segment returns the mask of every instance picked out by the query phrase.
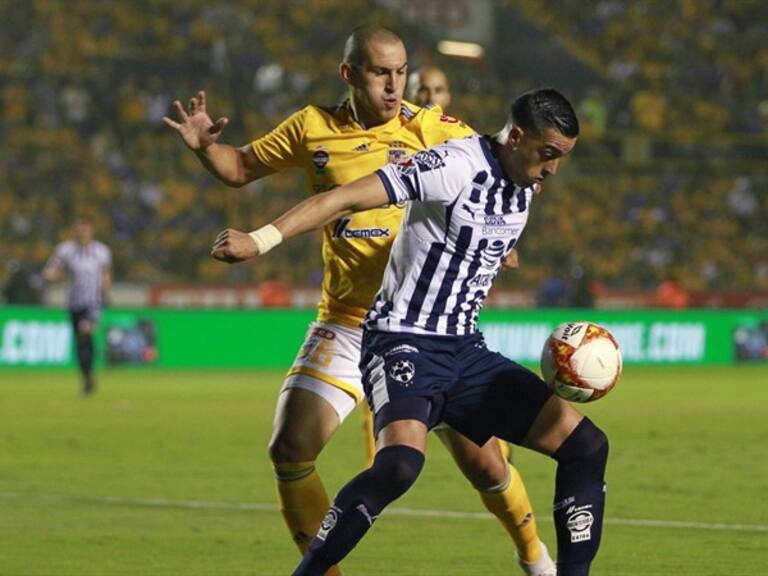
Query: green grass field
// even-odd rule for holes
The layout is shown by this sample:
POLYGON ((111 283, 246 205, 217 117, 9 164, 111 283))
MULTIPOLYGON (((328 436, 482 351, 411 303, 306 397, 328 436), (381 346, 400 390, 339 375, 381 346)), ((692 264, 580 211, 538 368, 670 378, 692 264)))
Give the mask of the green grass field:
MULTIPOLYGON (((299 558, 276 510, 271 470, 266 453, 274 403, 283 374, 258 372, 168 372, 138 369, 101 372, 98 396, 80 399, 74 372, 0 372, 0 575, 288 575, 299 558)), ((676 576, 768 575, 768 367, 750 366, 737 368, 629 368, 613 394, 584 410, 608 432, 612 445, 608 473, 608 509, 602 549, 592 571, 595 576, 651 575, 676 576)), ((426 468, 413 490, 393 505, 344 564, 345 575, 518 575, 511 544, 455 468, 440 443, 432 437, 426 468)), ((319 469, 331 494, 364 465, 358 416, 354 413, 319 461, 319 469)), ((548 458, 519 449, 515 456, 538 514, 543 539, 554 549, 554 533, 550 515, 555 466, 548 458)))

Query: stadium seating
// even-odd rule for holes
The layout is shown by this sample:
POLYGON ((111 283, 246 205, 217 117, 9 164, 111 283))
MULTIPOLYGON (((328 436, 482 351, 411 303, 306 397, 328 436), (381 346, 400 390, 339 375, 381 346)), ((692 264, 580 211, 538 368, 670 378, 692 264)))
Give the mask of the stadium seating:
MULTIPOLYGON (((208 259, 209 243, 224 226, 251 228, 279 214, 306 194, 301 174, 281 174, 239 190, 228 189, 207 174, 161 121, 173 98, 186 98, 202 87, 208 91, 212 113, 231 117, 225 141, 242 145, 306 103, 332 104, 345 94, 335 72, 344 38, 353 26, 374 16, 400 30, 412 46, 412 62, 435 59, 425 49, 430 46, 391 10, 353 6, 339 0, 313 4, 298 12, 279 0, 211 5, 203 1, 149 3, 139 11, 124 3, 75 0, 66 3, 40 0, 8 5, 0 29, 0 219, 2 259, 39 269, 76 214, 94 216, 99 236, 113 246, 117 279, 148 282, 251 282, 270 277, 291 284, 316 283, 320 264, 319 235, 286 246, 247 267, 227 267, 208 259)), ((649 290, 672 277, 688 290, 768 290, 768 176, 764 165, 768 128, 768 52, 764 19, 754 18, 762 3, 755 0, 731 3, 726 16, 715 1, 636 2, 561 0, 500 2, 498 9, 515 9, 562 42, 572 54, 603 74, 607 87, 585 89, 577 101, 583 125, 583 143, 537 201, 532 224, 520 245, 522 269, 502 277, 501 285, 535 287, 557 278, 572 281, 573 270, 608 288, 649 290), (638 135, 651 143, 651 162, 636 167, 615 151, 626 135, 638 135), (653 19, 655 35, 634 33, 653 19), (701 147, 711 140, 718 148, 701 147)), ((506 106, 505 92, 529 84, 524 77, 501 82, 490 67, 456 63, 455 110, 480 130, 492 130, 506 106)), ((451 61, 440 61, 452 76, 451 61)))

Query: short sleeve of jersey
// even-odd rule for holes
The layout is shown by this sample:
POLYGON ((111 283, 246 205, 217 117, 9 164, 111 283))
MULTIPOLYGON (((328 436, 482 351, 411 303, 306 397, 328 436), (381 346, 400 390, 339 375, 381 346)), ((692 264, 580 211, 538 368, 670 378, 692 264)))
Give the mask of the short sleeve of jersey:
POLYGON ((424 117, 422 121, 422 130, 427 146, 434 146, 451 139, 463 139, 476 133, 469 125, 458 119, 448 115, 444 114, 439 106, 423 110, 424 117))
POLYGON ((112 267, 112 252, 108 246, 102 244, 102 256, 101 261, 102 267, 106 269, 112 267))
POLYGON ((445 204, 450 204, 473 177, 469 157, 460 147, 449 143, 415 153, 395 164, 390 164, 376 171, 386 190, 391 204, 407 201, 439 202, 445 204))
POLYGON ((279 170, 299 166, 298 153, 305 131, 305 125, 308 108, 304 108, 288 117, 269 133, 251 142, 251 146, 260 162, 275 170, 279 170))
POLYGON ((45 268, 47 270, 56 270, 61 268, 66 265, 67 250, 67 243, 59 243, 55 248, 54 252, 46 263, 45 268))

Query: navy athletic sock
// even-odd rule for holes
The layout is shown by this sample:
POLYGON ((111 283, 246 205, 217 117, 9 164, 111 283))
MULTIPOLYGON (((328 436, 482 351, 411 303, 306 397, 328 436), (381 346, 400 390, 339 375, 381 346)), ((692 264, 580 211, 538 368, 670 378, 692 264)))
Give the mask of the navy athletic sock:
POLYGON ((91 374, 93 365, 94 347, 93 336, 90 334, 80 333, 77 337, 77 348, 79 364, 82 372, 86 376, 91 374))
POLYGON ((596 555, 600 544, 605 500, 604 474, 608 455, 608 440, 604 433, 585 417, 552 456, 558 463, 555 494, 554 517, 558 546, 557 576, 588 576, 591 562, 596 555))
POLYGON ((293 576, 323 576, 328 569, 343 559, 356 545, 372 525, 382 510, 390 503, 405 493, 415 482, 424 464, 424 454, 409 446, 392 446, 381 449, 377 454, 371 467, 357 476, 341 489, 325 517, 317 534, 293 576))

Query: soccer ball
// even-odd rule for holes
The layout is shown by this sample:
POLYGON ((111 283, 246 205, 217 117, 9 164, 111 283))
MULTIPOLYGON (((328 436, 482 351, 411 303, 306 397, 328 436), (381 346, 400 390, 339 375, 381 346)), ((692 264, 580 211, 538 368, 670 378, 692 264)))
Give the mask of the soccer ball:
POLYGON ((549 387, 562 398, 576 402, 590 402, 605 396, 617 383, 622 370, 622 359, 620 349, 616 340, 608 330, 591 322, 568 322, 557 327, 545 342, 541 357, 541 369, 543 377, 549 387))

